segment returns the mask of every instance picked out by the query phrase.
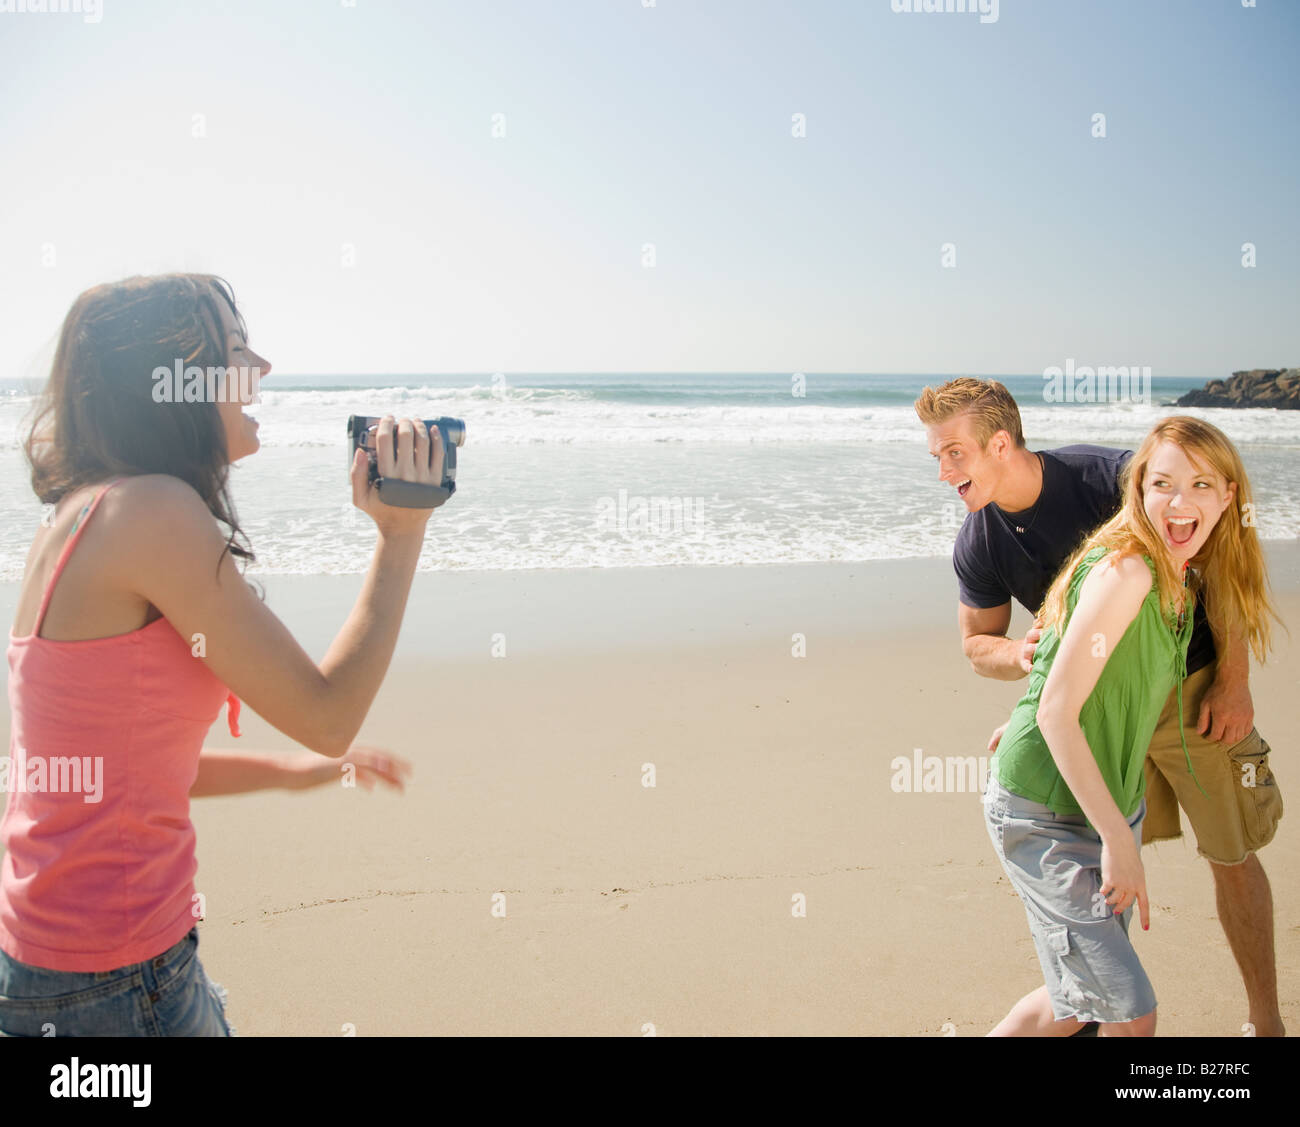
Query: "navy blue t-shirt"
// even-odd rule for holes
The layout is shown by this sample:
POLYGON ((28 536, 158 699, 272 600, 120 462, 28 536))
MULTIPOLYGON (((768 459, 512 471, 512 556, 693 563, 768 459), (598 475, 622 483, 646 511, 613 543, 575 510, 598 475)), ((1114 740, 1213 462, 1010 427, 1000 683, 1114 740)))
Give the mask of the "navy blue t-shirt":
MULTIPOLYGON (((1001 606, 1014 598, 1033 614, 1037 614, 1056 575, 1086 537, 1118 511, 1122 501, 1118 476, 1134 452, 1093 445, 1077 445, 1042 451, 1043 485, 1036 505, 1021 513, 1008 513, 991 502, 965 518, 954 545, 953 562, 958 579, 960 602, 981 610, 1001 606)), ((1197 600, 1187 662, 1188 675, 1215 661, 1216 651, 1201 599, 1197 600)))

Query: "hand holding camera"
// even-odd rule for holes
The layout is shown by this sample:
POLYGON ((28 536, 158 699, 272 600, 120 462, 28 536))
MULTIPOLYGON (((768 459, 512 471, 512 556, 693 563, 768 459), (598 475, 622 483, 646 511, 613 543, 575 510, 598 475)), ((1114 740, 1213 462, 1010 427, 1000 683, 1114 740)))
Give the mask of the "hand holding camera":
POLYGON ((403 418, 386 417, 349 416, 348 424, 353 504, 371 517, 382 532, 421 531, 433 509, 445 502, 455 490, 456 448, 464 442, 464 422, 449 418, 426 420, 403 418))

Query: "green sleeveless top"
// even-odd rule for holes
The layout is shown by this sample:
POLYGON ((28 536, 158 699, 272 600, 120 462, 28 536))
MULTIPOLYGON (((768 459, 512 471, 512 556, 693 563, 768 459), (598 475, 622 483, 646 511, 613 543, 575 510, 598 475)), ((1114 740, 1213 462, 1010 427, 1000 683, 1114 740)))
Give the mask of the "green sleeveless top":
MULTIPOLYGON (((1144 556, 1152 575, 1152 587, 1121 639, 1112 649, 1093 690, 1081 710, 1079 722, 1110 793, 1122 815, 1130 819, 1137 810, 1145 791, 1144 758, 1171 689, 1177 687, 1180 718, 1182 706, 1181 692, 1192 625, 1191 605, 1186 605, 1179 624, 1162 616, 1154 564, 1144 556)), ((1060 645, 1055 629, 1045 629, 1035 650, 1026 693, 1015 707, 990 767, 1005 789, 1048 807, 1061 816, 1084 813, 1062 777, 1036 722, 1042 690, 1060 645)), ((1070 581, 1064 630, 1068 628, 1083 582, 1095 564, 1108 553, 1097 547, 1082 559, 1070 581)), ((1189 772, 1193 774, 1184 736, 1183 745, 1189 772)))

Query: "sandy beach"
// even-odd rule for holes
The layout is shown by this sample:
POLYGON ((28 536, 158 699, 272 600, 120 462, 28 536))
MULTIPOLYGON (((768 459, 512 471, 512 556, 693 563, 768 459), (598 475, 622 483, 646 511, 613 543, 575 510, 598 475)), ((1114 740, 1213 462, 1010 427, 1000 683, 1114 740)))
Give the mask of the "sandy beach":
MULTIPOLYGON (((907 793, 894 759, 980 755, 1024 687, 979 679, 962 659, 955 629, 955 584, 946 558, 784 567, 417 574, 396 658, 360 738, 410 759, 415 769, 405 794, 338 787, 196 800, 204 967, 229 993, 229 1016, 240 1035, 671 1035, 983 1035, 1041 977, 1021 907, 993 855, 976 793, 907 793)), ((1245 994, 1216 917, 1208 868, 1186 839, 1145 850, 1153 926, 1135 941, 1159 997, 1160 1035, 1240 1036, 1245 994)), ((1273 883, 1283 1017, 1299 1030, 1300 824, 1292 814, 1261 857, 1273 883)), ((1297 781, 1287 735, 1297 729, 1296 642, 1281 634, 1275 659, 1251 673, 1256 711, 1288 803, 1297 781)), ((347 612, 359 577, 268 580, 268 601, 317 659, 347 612)), ((1300 547, 1279 541, 1267 546, 1278 605, 1293 631, 1300 625, 1300 547)), ((291 750, 292 743, 247 710, 239 742, 218 721, 208 745, 291 750)), ((10 616, 16 586, 2 592, 10 616)))
MULTIPOLYGON (((1250 1035, 1247 995, 1193 830, 1141 851, 1151 928, 1132 913, 1132 941, 1157 996, 1157 1036, 1214 1042, 1025 1048, 965 1041, 955 1066, 929 1037, 982 1038, 1044 980, 1029 921, 986 828, 988 744, 1030 684, 979 677, 962 652, 952 552, 960 539, 967 594, 1036 589, 1031 567, 1112 515, 1136 479, 1175 556, 1212 548, 1245 593, 1238 531, 1263 544, 1280 621, 1266 663, 1250 663, 1254 714, 1287 815, 1258 857, 1271 883, 1281 1019, 1300 1038, 1300 344, 1299 0, 679 0, 259 0, 0 0, 0 142, 12 199, 0 220, 0 618, 10 628, 31 561, 21 640, 0 672, 0 813, 23 780, 0 844, 8 948, 91 976, 59 980, 0 961, 0 1035, 41 1033, 5 1100, 115 1099, 147 1064, 158 1110, 216 1103, 237 1085, 308 1118, 426 1096, 445 1045, 391 1038, 870 1037, 876 1086, 919 1114, 968 1114, 984 1077, 1055 1111, 1290 1095, 1290 1074, 1250 1035), (405 788, 355 786, 356 765, 314 754, 243 704, 235 738, 224 704, 205 733, 211 756, 200 792, 280 779, 284 788, 194 798, 189 770, 224 679, 299 737, 336 752, 384 672, 355 743, 410 764, 405 788), (351 625, 326 678, 233 594, 201 506, 290 634, 318 663, 351 625), (178 1035, 226 1031, 189 954, 190 821, 196 831, 199 957, 241 1041, 195 1053, 178 1035), (358 647, 394 635, 393 593, 415 574, 395 651, 368 671, 358 647), (105 1053, 65 1041, 83 1028, 168 1036, 105 1053), (398 507, 438 500, 419 546, 398 507), (91 517, 92 486, 131 478, 91 517), (372 599, 352 615, 382 534, 372 599)), ((1125 720, 1173 683, 1164 639, 1146 617, 1119 652, 1143 667, 1087 727, 1097 747, 1125 720)), ((1245 904, 1232 935, 1255 972, 1263 901, 1253 862, 1223 895, 1245 904)), ((476 1041, 493 1092, 516 1048, 554 1086, 546 1045, 476 1041)), ((1063 955, 1069 994, 1091 937, 1048 925, 1038 943, 1063 955)), ((1126 1000, 1089 1010, 1150 1027, 1142 982, 1126 1000)), ((1088 653, 1115 653, 1113 619, 1099 612, 1088 653)), ((1130 755, 1104 769, 1116 792, 1135 783, 1130 755)), ((1034 616, 1016 605, 1008 634, 1022 640, 1034 616)), ((1130 892, 1133 864, 1106 868, 1130 892)))

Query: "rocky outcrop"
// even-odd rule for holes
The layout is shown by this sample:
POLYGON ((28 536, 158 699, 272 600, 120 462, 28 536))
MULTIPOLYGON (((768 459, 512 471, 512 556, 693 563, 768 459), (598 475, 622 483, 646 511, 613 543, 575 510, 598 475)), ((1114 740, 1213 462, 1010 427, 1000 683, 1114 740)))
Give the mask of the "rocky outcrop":
POLYGON ((1290 409, 1300 409, 1300 368, 1279 370, 1257 370, 1235 372, 1229 380, 1210 380, 1203 389, 1190 391, 1176 400, 1176 406, 1240 408, 1255 407, 1290 409))

